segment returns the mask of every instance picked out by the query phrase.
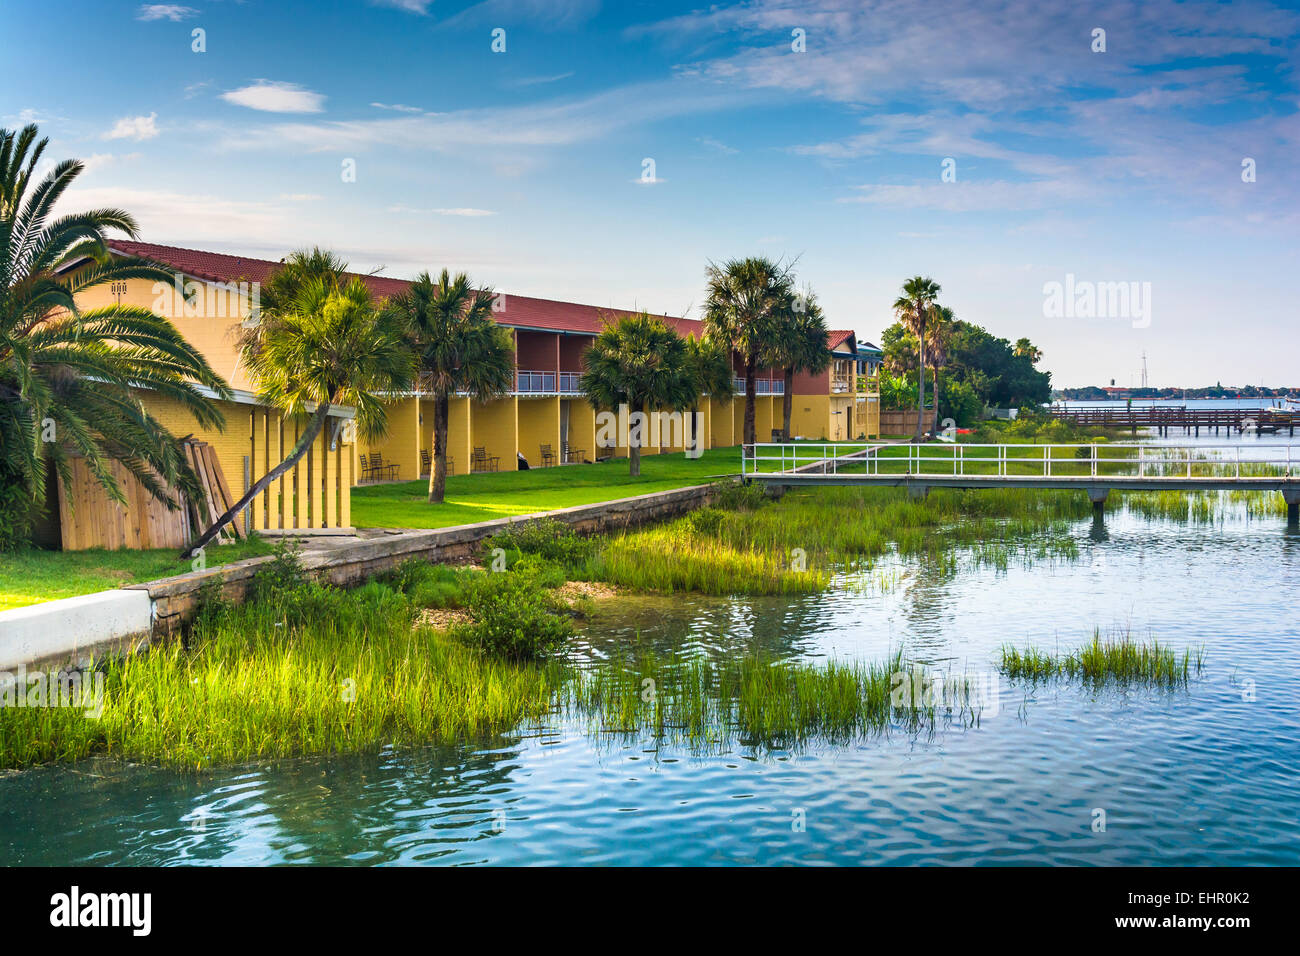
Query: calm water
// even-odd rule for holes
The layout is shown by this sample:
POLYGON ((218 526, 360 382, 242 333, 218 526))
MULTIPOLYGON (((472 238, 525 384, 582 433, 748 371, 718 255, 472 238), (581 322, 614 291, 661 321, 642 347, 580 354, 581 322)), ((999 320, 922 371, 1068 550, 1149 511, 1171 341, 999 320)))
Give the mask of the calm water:
POLYGON ((815 745, 796 753, 745 749, 710 755, 647 740, 593 739, 578 728, 528 729, 472 746, 247 767, 198 777, 98 762, 0 778, 0 864, 350 863, 561 864, 1300 864, 1297 798, 1300 793, 1300 618, 1293 603, 1300 586, 1300 536, 1278 519, 1251 519, 1232 509, 1220 523, 1182 524, 1121 514, 1077 525, 1078 560, 943 570, 907 561, 882 568, 863 585, 800 600, 634 599, 606 606, 584 636, 594 651, 618 650, 633 640, 727 655, 758 648, 792 657, 876 660, 900 645, 915 658, 944 668, 988 669, 1004 641, 1073 648, 1098 628, 1206 648, 1206 671, 1186 690, 1091 691, 1069 683, 1035 690, 1001 681, 998 711, 973 726, 945 725, 919 737, 898 729, 848 746, 815 745), (1106 811, 1106 831, 1093 832, 1096 810, 1106 811))

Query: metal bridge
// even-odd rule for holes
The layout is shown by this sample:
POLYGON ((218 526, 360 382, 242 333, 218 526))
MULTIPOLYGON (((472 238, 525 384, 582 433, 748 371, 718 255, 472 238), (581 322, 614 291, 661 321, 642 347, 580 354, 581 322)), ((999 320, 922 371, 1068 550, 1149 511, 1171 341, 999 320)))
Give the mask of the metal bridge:
POLYGON ((746 444, 742 450, 742 478, 777 486, 828 485, 906 487, 913 496, 923 496, 932 488, 986 489, 1010 487, 1083 490, 1100 511, 1110 490, 1238 490, 1281 491, 1288 506, 1288 519, 1294 523, 1300 515, 1300 445, 1183 445, 1140 443, 1052 444, 1041 445, 940 443, 821 443, 795 442, 746 444))

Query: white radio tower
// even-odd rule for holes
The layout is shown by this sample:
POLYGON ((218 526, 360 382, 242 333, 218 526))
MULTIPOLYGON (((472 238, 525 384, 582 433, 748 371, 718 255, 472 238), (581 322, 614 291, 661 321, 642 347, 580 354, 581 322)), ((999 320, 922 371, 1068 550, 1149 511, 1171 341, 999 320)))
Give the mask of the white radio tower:
POLYGON ((1147 357, 1144 349, 1141 356, 1142 358, 1141 385, 1144 389, 1148 387, 1147 357))

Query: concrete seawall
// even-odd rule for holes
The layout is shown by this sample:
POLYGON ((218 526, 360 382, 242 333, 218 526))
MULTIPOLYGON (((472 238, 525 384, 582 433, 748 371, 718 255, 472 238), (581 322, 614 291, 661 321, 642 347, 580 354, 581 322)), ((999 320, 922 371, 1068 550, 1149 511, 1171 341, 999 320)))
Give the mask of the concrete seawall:
MULTIPOLYGON (((35 662, 83 662, 91 656, 102 656, 173 635, 196 611, 200 590, 216 581, 226 599, 242 603, 259 568, 274 558, 265 556, 109 591, 0 612, 0 671, 35 662)), ((324 551, 304 554, 301 562, 311 576, 320 581, 342 586, 356 584, 414 557, 437 563, 477 557, 482 542, 513 524, 544 518, 558 520, 584 535, 611 531, 674 517, 708 504, 714 487, 701 485, 592 504, 434 530, 399 531, 324 551)))

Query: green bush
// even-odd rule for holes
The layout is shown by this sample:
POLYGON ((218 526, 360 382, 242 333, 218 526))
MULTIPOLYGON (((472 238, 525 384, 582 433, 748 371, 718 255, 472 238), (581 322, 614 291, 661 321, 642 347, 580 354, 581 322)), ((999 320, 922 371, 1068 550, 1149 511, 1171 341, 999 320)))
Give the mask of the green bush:
POLYGON ((594 541, 578 535, 567 525, 553 519, 538 519, 516 523, 485 541, 483 561, 485 565, 491 566, 494 550, 500 548, 506 552, 506 565, 511 568, 522 555, 535 555, 568 568, 577 568, 585 565, 595 550, 594 541))
POLYGON ((473 622, 454 626, 450 631, 453 636, 468 645, 493 656, 515 661, 526 661, 545 657, 561 647, 574 633, 572 621, 537 584, 532 575, 509 572, 476 575, 467 603, 473 622))
POLYGON ((725 518, 725 513, 717 508, 711 507, 706 507, 686 515, 685 524, 695 534, 708 537, 716 537, 720 531, 722 523, 725 518))
POLYGON ((744 484, 728 481, 714 483, 711 499, 712 507, 726 511, 753 511, 769 501, 765 488, 759 483, 744 484))
POLYGON ((0 468, 0 553, 17 550, 29 546, 33 513, 33 503, 24 486, 18 482, 11 472, 0 468))
POLYGON ((958 427, 967 428, 974 426, 979 422, 983 412, 983 403, 970 384, 960 381, 953 381, 942 384, 943 398, 941 405, 941 416, 952 418, 958 427))
POLYGON ((297 541, 283 537, 276 545, 271 559, 259 568, 252 581, 250 598, 255 602, 279 605, 292 602, 297 593, 306 586, 308 579, 301 563, 301 548, 297 541))

